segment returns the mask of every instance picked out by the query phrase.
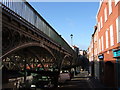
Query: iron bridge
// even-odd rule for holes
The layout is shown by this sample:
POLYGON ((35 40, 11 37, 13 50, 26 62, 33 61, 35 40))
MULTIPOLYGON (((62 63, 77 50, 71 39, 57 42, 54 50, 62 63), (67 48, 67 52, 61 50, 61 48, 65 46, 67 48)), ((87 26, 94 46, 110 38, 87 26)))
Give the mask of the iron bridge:
POLYGON ((31 73, 38 74, 43 76, 47 76, 54 79, 52 79, 54 84, 57 82, 60 71, 63 69, 71 70, 73 67, 75 63, 76 58, 76 54, 74 51, 62 37, 46 22, 44 18, 42 18, 40 14, 27 2, 22 0, 19 0, 22 2, 12 2, 12 0, 3 1, 0 4, 2 8, 1 13, 2 11, 2 57, 1 55, 2 61, 2 66, 1 64, 3 77, 2 76, 3 82, 3 87, 10 82, 11 78, 25 77, 24 78, 24 82, 26 81, 28 77, 31 73))

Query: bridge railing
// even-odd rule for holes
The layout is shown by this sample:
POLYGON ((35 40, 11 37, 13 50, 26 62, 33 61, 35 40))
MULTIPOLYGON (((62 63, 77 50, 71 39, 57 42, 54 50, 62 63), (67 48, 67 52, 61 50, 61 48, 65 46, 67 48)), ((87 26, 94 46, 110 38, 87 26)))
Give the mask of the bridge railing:
POLYGON ((73 53, 73 50, 63 38, 49 25, 42 17, 29 3, 24 0, 19 0, 19 2, 13 2, 16 0, 2 0, 2 4, 4 5, 13 11, 26 20, 40 30, 52 39, 58 44, 62 46, 63 48, 71 53, 73 53))

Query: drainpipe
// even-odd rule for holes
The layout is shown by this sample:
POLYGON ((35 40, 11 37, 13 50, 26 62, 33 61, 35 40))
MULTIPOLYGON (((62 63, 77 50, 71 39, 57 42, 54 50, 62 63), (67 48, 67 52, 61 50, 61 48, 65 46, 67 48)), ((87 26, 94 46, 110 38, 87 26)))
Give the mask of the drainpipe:
POLYGON ((93 57, 92 70, 92 77, 96 76, 94 74, 94 34, 92 34, 93 47, 93 57))

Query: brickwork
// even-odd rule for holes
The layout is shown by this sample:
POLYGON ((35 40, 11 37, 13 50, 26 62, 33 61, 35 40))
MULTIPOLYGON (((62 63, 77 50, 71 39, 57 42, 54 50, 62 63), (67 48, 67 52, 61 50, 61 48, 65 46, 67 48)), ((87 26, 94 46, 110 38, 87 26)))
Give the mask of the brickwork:
MULTIPOLYGON (((103 58, 104 64, 104 68, 103 83, 108 86, 111 87, 115 87, 116 85, 116 80, 115 76, 116 74, 116 70, 115 66, 116 60, 117 59, 113 58, 113 49, 118 49, 119 43, 118 45, 119 38, 117 28, 118 28, 117 25, 117 19, 119 19, 120 13, 118 12, 119 10, 120 2, 118 2, 107 0, 103 0, 103 2, 101 2, 100 8, 99 8, 97 16, 98 28, 99 32, 98 30, 98 39, 100 42, 100 46, 98 47, 100 47, 98 54, 103 54, 104 56, 104 60, 103 58)), ((100 68, 101 70, 101 67, 100 68)))
MULTIPOLYGON (((92 51, 89 55, 89 58, 92 52, 93 54, 93 61, 98 60, 96 61, 100 61, 100 59, 98 59, 99 54, 100 55, 102 55, 105 57, 102 60, 104 62, 103 65, 97 67, 100 68, 96 70, 100 70, 99 73, 100 74, 96 76, 99 79, 100 76, 102 79, 101 81, 106 85, 110 87, 116 87, 116 58, 114 58, 113 51, 115 49, 119 49, 120 47, 120 27, 119 29, 120 21, 120 1, 118 0, 101 0, 99 9, 96 17, 97 21, 97 30, 94 30, 94 32, 92 36, 92 40, 90 40, 94 42, 93 45, 93 53, 92 51), (103 71, 102 69, 103 67, 103 71)), ((97 73, 95 69, 95 76, 96 74, 97 73)), ((90 45, 89 48, 91 48, 90 45)))

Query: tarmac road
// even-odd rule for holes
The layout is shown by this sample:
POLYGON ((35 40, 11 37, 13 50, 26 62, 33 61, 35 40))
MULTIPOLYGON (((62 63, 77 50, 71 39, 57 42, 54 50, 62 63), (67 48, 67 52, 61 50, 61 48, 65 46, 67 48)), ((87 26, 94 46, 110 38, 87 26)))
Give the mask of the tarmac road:
MULTIPOLYGON (((70 80, 68 80, 61 84, 59 84, 57 88, 49 88, 49 90, 117 90, 119 89, 112 88, 108 88, 103 86, 102 84, 95 80, 91 78, 90 77, 86 71, 82 71, 81 73, 80 71, 80 74, 73 76, 75 77, 70 80)), ((38 89, 36 90, 40 90, 42 89, 38 89)))
POLYGON ((88 81, 89 78, 82 78, 78 77, 80 78, 74 78, 70 81, 66 81, 64 84, 59 87, 60 88, 64 88, 77 89, 85 89, 90 88, 88 89, 92 88, 92 84, 91 86, 89 79, 88 81))
POLYGON ((81 72, 79 73, 81 74, 75 75, 73 79, 69 80, 64 83, 60 85, 59 85, 58 89, 62 89, 60 90, 67 89, 75 90, 73 89, 77 90, 75 89, 84 90, 89 90, 87 89, 92 90, 92 85, 89 79, 88 75, 89 74, 85 71, 81 72))

